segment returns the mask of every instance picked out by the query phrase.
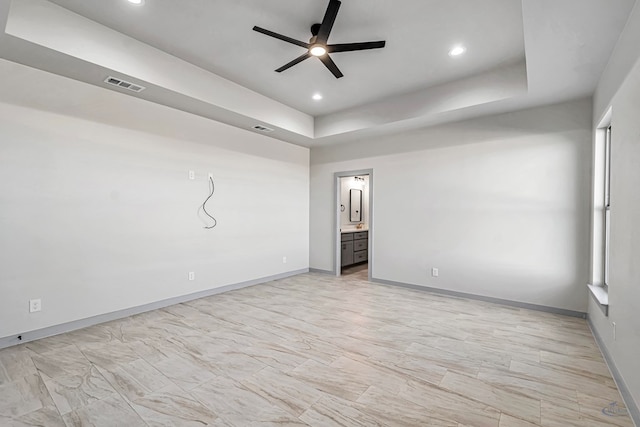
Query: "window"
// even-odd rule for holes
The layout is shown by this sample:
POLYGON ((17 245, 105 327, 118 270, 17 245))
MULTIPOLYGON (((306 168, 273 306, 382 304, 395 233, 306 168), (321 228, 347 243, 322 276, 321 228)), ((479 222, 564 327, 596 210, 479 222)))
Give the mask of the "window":
POLYGON ((603 277, 603 287, 608 290, 609 282, 610 252, 610 243, 611 203, 610 188, 611 166, 611 125, 606 128, 605 140, 604 171, 604 219, 603 230, 604 236, 603 277))
POLYGON ((598 303, 605 316, 608 316, 608 293, 610 282, 611 205, 612 147, 612 111, 610 107, 594 131, 592 198, 591 261, 590 283, 587 285, 591 295, 598 303))

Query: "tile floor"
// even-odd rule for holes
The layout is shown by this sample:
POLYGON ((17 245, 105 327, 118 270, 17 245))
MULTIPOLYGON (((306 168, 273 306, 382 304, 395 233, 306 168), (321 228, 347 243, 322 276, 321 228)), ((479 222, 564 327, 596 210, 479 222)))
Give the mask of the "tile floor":
POLYGON ((374 284, 350 276, 336 277, 310 273, 186 303, 10 348, 0 351, 0 426, 8 426, 364 426, 450 426, 454 427, 603 426, 633 427, 585 320, 374 284))
POLYGON ((359 264, 347 267, 343 267, 341 270, 341 276, 349 276, 348 279, 357 279, 367 281, 368 279, 368 262, 359 264))

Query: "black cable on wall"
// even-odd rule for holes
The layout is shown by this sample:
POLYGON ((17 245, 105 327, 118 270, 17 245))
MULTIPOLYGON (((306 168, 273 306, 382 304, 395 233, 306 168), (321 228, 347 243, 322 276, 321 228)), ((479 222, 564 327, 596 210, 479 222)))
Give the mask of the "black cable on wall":
POLYGON ((207 229, 211 229, 217 226, 217 220, 210 214, 209 213, 206 208, 206 203, 210 200, 214 193, 215 189, 215 185, 212 177, 210 175, 209 180, 209 189, 210 193, 201 206, 202 209, 207 216, 213 220, 213 224, 209 226, 204 226, 203 228, 207 229))

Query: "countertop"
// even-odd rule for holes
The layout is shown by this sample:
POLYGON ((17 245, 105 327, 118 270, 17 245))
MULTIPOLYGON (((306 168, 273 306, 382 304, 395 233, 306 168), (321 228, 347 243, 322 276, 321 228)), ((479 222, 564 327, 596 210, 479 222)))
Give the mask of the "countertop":
POLYGON ((351 227, 347 228, 341 228, 341 234, 359 232, 363 232, 368 231, 368 227, 364 227, 359 229, 354 227, 351 227))

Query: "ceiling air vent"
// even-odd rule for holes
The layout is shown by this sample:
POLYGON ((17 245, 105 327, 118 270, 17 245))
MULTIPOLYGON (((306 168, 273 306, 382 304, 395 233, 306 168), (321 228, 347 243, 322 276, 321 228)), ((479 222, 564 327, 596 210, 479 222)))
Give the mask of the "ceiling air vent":
POLYGON ((103 81, 109 84, 115 86, 125 89, 130 90, 137 93, 145 89, 145 87, 120 79, 110 76, 103 81))
POLYGON ((268 132, 272 132, 275 130, 261 125, 256 125, 252 128, 258 131, 268 133, 268 132))

